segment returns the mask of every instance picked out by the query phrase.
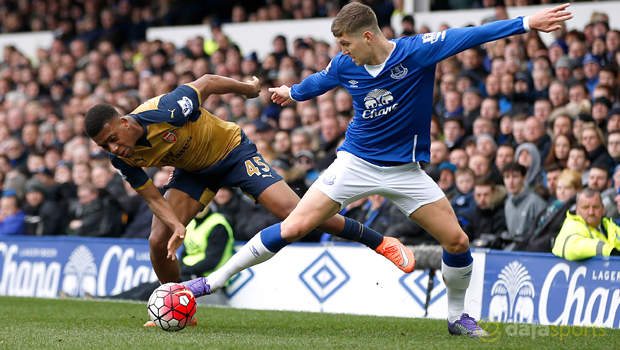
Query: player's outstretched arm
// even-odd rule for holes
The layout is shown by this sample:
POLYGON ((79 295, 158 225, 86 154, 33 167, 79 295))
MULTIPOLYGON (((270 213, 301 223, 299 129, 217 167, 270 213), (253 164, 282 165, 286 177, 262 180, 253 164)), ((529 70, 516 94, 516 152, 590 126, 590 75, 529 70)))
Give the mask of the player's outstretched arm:
POLYGON ((289 87, 285 85, 281 85, 283 86, 273 88, 269 88, 269 91, 273 93, 271 97, 273 102, 282 106, 286 106, 287 105, 294 100, 290 97, 290 87, 289 87))
POLYGON ((561 23, 565 21, 569 20, 573 18, 573 14, 565 11, 571 4, 567 3, 562 5, 552 8, 542 10, 530 17, 529 21, 530 29, 538 30, 545 32, 549 32, 561 29, 562 28, 561 23))
POLYGON ((249 98, 253 98, 258 97, 261 90, 260 86, 260 82, 257 77, 253 77, 253 79, 246 82, 240 82, 230 78, 214 75, 207 74, 193 82, 189 83, 201 92, 201 96, 202 102, 207 99, 210 94, 226 94, 231 93, 243 95, 249 98))
POLYGON ((172 260, 176 260, 176 251, 183 242, 186 230, 184 226, 177 217, 168 201, 167 202, 152 182, 146 187, 138 192, 138 193, 145 201, 155 216, 173 231, 173 234, 168 243, 168 258, 172 260))
POLYGON ((416 43, 413 54, 417 61, 426 66, 432 65, 447 58, 477 45, 514 35, 522 34, 531 29, 546 31, 552 31, 561 28, 560 23, 573 17, 571 13, 563 11, 570 5, 565 4, 560 6, 543 10, 532 16, 492 22, 477 27, 457 28, 452 28, 442 32, 425 34, 421 36, 411 37, 416 43))

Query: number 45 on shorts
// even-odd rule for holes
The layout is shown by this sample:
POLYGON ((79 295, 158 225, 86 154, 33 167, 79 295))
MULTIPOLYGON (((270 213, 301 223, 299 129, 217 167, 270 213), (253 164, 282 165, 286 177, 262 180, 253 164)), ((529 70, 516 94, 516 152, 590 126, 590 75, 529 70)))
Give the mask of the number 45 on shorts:
POLYGON ((246 160, 245 163, 246 169, 248 176, 252 177, 253 175, 262 176, 263 178, 268 177, 273 177, 270 168, 260 157, 256 156, 251 159, 246 160))

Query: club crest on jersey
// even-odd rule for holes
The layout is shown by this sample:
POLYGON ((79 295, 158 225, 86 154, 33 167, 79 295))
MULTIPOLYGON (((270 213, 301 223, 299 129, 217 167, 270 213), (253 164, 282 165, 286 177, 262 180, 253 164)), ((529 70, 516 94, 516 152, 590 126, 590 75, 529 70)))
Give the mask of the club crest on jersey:
POLYGON ((390 69, 391 75, 392 78, 396 79, 400 79, 406 76, 408 69, 404 67, 403 67, 402 63, 401 63, 396 66, 390 69))
POLYGON ((362 115, 363 119, 367 119, 385 115, 397 108, 398 103, 394 103, 394 98, 391 92, 383 89, 374 89, 365 96, 364 101, 365 109, 362 115))
POLYGON ((177 141, 177 136, 174 134, 170 132, 165 132, 162 137, 166 142, 173 143, 177 141))
POLYGON ((187 96, 183 96, 182 100, 177 100, 177 102, 182 109, 182 112, 184 116, 188 116, 191 112, 193 109, 193 103, 187 96))

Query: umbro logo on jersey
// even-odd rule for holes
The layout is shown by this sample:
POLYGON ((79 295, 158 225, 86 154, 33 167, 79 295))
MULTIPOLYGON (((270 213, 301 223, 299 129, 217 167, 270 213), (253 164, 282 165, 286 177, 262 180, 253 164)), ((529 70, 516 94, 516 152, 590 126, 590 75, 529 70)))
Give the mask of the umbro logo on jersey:
POLYGON ((396 79, 400 79, 406 76, 408 69, 404 67, 403 67, 402 63, 401 63, 396 66, 390 69, 391 75, 392 78, 396 79))
POLYGON ((162 136, 162 137, 166 142, 173 143, 177 141, 177 136, 174 134, 170 132, 165 132, 162 136))
POLYGON ((348 82, 350 85, 350 87, 359 87, 357 86, 358 82, 359 81, 354 80, 349 80, 348 82))

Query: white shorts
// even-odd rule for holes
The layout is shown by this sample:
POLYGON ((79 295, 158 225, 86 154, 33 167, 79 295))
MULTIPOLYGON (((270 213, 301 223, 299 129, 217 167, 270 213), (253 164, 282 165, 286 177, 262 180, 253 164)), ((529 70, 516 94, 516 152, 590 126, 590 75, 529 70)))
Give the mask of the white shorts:
POLYGON ((311 186, 318 189, 333 200, 340 204, 342 208, 359 199, 375 194, 383 196, 398 206, 400 210, 408 216, 423 205, 435 202, 446 196, 439 187, 421 168, 418 162, 388 167, 383 167, 372 164, 347 152, 339 151, 336 159, 311 186))

